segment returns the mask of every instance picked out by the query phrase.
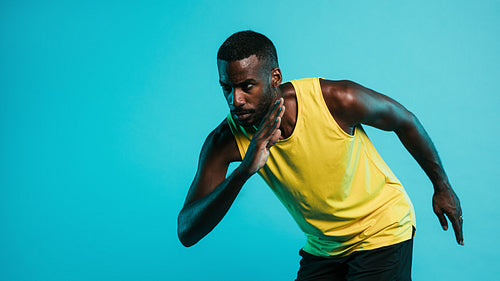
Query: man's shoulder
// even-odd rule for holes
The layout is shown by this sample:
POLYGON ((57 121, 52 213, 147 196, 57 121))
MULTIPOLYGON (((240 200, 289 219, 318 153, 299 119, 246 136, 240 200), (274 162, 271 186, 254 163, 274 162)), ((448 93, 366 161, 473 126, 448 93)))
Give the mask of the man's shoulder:
POLYGON ((238 148, 234 137, 232 133, 227 119, 225 119, 208 135, 204 145, 205 149, 213 153, 217 154, 223 158, 228 162, 241 161, 238 148))
POLYGON ((219 147, 222 146, 232 139, 234 139, 233 135, 230 128, 230 127, 226 117, 215 129, 211 131, 207 138, 207 141, 209 141, 214 145, 219 147))
POLYGON ((330 80, 322 78, 318 78, 321 86, 322 91, 327 94, 334 95, 344 95, 347 93, 351 92, 356 89, 357 84, 354 82, 350 80, 330 80))
POLYGON ((338 110, 342 108, 348 108, 355 100, 359 85, 351 80, 329 80, 321 78, 319 80, 322 92, 325 100, 328 106, 336 108, 338 110))

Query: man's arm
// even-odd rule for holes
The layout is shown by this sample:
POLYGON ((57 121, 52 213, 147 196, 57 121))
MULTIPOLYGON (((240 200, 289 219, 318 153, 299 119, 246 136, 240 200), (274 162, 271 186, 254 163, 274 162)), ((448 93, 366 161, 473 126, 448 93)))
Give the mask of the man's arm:
POLYGON ((207 234, 218 224, 229 208, 246 180, 245 176, 237 169, 229 176, 225 178, 229 164, 236 161, 241 160, 234 138, 231 133, 225 119, 214 131, 209 134, 202 148, 199 159, 198 169, 190 188, 184 205, 178 216, 178 235, 182 244, 187 247, 192 246, 207 234))
POLYGON ((252 139, 244 159, 241 159, 235 140, 231 133, 227 122, 223 121, 220 126, 209 135, 202 148, 197 172, 189 191, 184 205, 178 216, 178 235, 182 244, 187 247, 194 245, 214 228, 220 222, 227 212, 244 184, 249 178, 265 165, 269 155, 269 150, 278 140, 280 136, 279 128, 284 109, 282 99, 269 111, 252 139), (230 162, 241 161, 243 162, 226 178, 227 170, 230 162))
POLYGON ((350 81, 336 81, 320 80, 325 100, 333 116, 344 131, 350 133, 357 124, 366 124, 383 130, 395 132, 405 147, 411 154, 425 172, 434 186, 433 209, 439 220, 444 230, 449 229, 445 214, 451 222, 455 232, 456 239, 459 244, 464 245, 462 227, 463 222, 460 202, 449 182, 437 152, 430 138, 416 117, 399 103, 388 97, 350 81))

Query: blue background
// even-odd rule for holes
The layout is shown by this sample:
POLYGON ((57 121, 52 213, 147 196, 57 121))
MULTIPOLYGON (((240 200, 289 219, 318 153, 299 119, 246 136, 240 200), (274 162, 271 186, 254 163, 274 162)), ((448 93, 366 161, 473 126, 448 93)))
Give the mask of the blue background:
POLYGON ((3 0, 0 8, 0 280, 293 280, 298 268, 298 251, 304 242, 304 236, 278 201, 260 178, 254 177, 246 184, 229 213, 213 232, 192 248, 184 248, 176 237, 176 219, 196 169, 200 148, 206 136, 226 115, 228 110, 218 83, 216 52, 221 43, 233 32, 248 28, 264 33, 275 43, 285 80, 319 76, 331 79, 350 79, 396 99, 417 115, 433 139, 464 210, 464 248, 457 245, 452 231, 443 232, 431 208, 432 187, 429 180, 392 133, 368 129, 368 133, 386 161, 403 183, 415 206, 418 226, 415 242, 413 270, 414 280, 493 280, 499 276, 498 257, 499 216, 498 189, 499 148, 498 143, 500 2, 495 1, 308 1, 181 1, 41 1, 3 0))

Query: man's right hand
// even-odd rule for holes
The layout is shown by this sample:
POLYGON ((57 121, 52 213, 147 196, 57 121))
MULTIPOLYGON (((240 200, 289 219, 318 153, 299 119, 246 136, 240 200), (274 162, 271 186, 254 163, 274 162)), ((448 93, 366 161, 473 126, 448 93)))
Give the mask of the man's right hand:
POLYGON ((281 119, 285 110, 284 101, 281 97, 271 108, 261 122, 257 131, 253 136, 244 158, 240 166, 240 168, 250 176, 254 174, 264 166, 269 156, 269 149, 277 143, 281 135, 281 131, 279 128, 281 123, 281 119))

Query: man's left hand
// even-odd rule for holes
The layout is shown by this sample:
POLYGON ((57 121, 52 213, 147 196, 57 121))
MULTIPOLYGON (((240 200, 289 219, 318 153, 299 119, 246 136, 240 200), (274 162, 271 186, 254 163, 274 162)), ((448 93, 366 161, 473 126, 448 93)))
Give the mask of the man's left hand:
POLYGON ((445 188, 435 189, 435 192, 433 196, 433 209, 439 220, 444 230, 448 230, 448 224, 445 216, 446 215, 452 224, 455 234, 457 242, 461 245, 464 245, 462 228, 463 222, 462 212, 459 199, 451 187, 447 187, 445 188))

